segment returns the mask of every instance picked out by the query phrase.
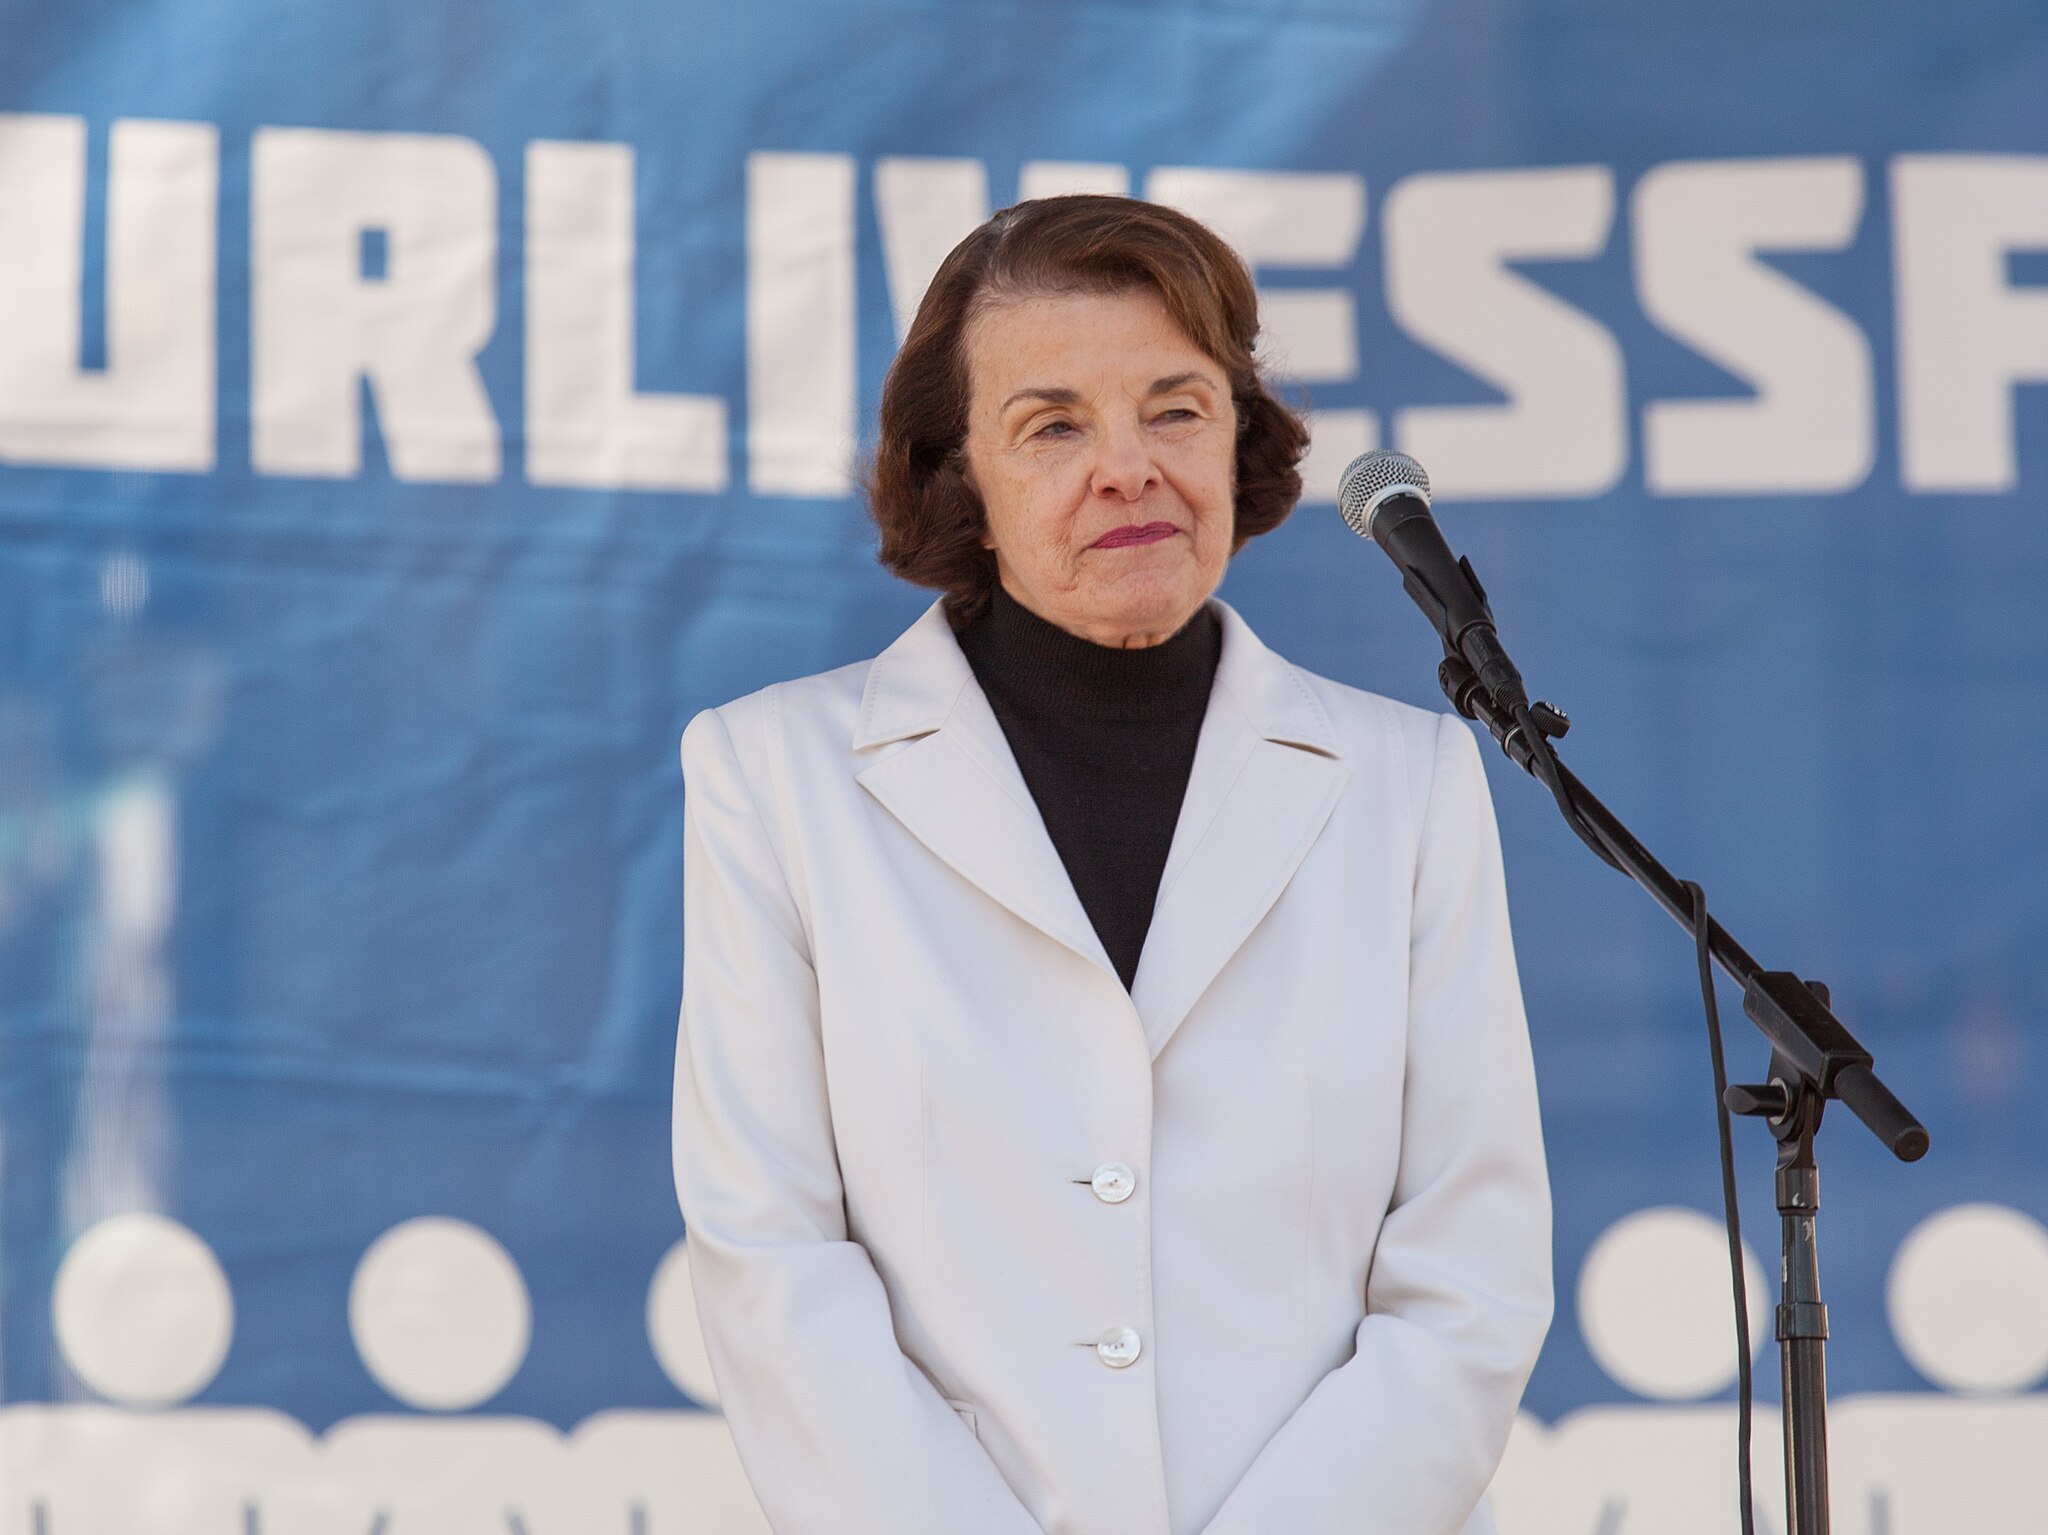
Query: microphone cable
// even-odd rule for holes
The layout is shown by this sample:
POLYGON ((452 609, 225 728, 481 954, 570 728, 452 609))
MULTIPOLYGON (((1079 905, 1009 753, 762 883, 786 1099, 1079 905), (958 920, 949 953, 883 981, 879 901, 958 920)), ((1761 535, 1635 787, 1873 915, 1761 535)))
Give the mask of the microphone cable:
POLYGON ((1710 922, 1704 890, 1696 881, 1681 882, 1691 900, 1697 964, 1708 1033, 1714 1087, 1723 1200, 1732 1280, 1738 1359, 1737 1437, 1738 1441, 1737 1487, 1742 1535, 1755 1535, 1752 1480, 1753 1366, 1747 1303, 1747 1289, 1734 1159, 1731 1114, 1725 1097, 1728 1084, 1723 1041, 1710 954, 1710 922))

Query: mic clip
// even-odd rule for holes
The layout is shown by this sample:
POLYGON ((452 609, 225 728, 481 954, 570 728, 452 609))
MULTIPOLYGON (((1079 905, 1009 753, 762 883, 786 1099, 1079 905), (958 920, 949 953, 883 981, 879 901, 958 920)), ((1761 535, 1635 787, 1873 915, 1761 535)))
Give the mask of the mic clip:
MULTIPOLYGON (((1526 770, 1530 753, 1523 737, 1523 723, 1494 700, 1470 664, 1448 646, 1438 671, 1440 685, 1459 715, 1485 724, 1500 745, 1526 770)), ((1529 707, 1529 717, 1545 740, 1563 738, 1572 726, 1569 716, 1561 709, 1540 699, 1529 707)))

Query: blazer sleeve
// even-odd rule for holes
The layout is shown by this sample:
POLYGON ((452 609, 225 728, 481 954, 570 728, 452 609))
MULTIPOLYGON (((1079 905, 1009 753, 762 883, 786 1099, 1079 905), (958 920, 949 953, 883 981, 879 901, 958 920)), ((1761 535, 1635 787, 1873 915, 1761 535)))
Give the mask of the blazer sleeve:
POLYGON ((888 1299, 868 1252, 848 1235, 820 1042, 818 991, 801 914, 721 710, 697 715, 683 737, 685 861, 683 986, 673 1105, 673 1172, 686 1225, 693 1287, 721 1403, 750 1482, 777 1535, 1038 1535, 1038 1528, 971 1432, 896 1342, 888 1299))
POLYGON ((1495 1470, 1552 1313, 1550 1208, 1531 1053, 1511 943, 1497 829, 1474 737, 1459 721, 1444 715, 1438 721, 1434 776, 1422 820, 1411 921, 1408 1032, 1399 1171, 1371 1264, 1354 1356, 1328 1374, 1262 1450, 1211 1523, 1205 1535, 1343 1535, 1369 1526, 1378 1535, 1453 1535, 1466 1525, 1495 1470))

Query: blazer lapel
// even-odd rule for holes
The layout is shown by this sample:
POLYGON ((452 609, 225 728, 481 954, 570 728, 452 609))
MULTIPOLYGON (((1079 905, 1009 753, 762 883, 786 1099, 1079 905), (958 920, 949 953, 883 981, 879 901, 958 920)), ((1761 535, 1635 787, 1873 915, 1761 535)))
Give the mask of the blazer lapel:
POLYGON ((1114 969, 1079 900, 990 707, 937 602, 871 665, 853 746, 864 753, 901 742, 856 773, 857 781, 941 861, 1020 918, 1114 976, 1114 969))
MULTIPOLYGON (((1216 601, 1225 630, 1218 672, 1131 996, 1155 1059, 1199 998, 1276 902, 1330 816, 1347 777, 1328 716, 1298 670, 1266 648, 1231 607, 1216 601)), ((853 747, 876 758, 857 773, 857 781, 935 856, 1015 915, 1114 976, 1114 969, 1077 896, 996 720, 937 602, 871 665, 853 747)))
POLYGON ((1190 1010, 1277 900, 1326 823, 1348 777, 1326 711, 1297 670, 1264 646, 1232 608, 1217 601, 1225 629, 1218 674, 1132 993, 1151 1053, 1156 1059, 1190 1010))

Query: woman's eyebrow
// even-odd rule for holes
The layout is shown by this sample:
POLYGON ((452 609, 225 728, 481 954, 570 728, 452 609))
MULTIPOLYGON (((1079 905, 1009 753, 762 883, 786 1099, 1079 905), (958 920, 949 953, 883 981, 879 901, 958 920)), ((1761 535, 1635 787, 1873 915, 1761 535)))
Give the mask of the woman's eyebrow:
POLYGON ((1071 405, 1079 403, 1081 396, 1077 390, 1063 387, 1029 387, 1018 391, 1003 402, 998 412, 1005 412, 1013 405, 1021 400, 1033 399, 1056 405, 1071 405))
MULTIPOLYGON (((1075 405, 1082 399, 1079 391, 1068 387, 1032 386, 1015 392, 999 406, 999 415, 1020 401, 1033 400, 1056 405, 1075 405)), ((1190 384, 1201 383, 1216 388, 1216 380, 1199 370, 1189 370, 1155 380, 1148 388, 1147 397, 1173 392, 1190 384)))

